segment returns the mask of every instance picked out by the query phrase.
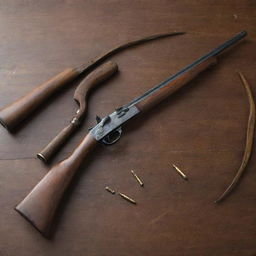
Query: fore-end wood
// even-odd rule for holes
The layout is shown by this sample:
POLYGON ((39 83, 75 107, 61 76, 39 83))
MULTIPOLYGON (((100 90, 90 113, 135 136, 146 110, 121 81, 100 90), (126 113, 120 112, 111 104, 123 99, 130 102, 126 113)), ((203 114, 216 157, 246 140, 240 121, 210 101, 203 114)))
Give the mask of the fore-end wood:
POLYGON ((7 130, 11 131, 21 122, 28 116, 41 104, 53 94, 74 79, 81 73, 75 69, 69 69, 65 70, 52 78, 46 82, 38 86, 28 94, 16 101, 0 110, 0 122, 7 130))
POLYGON ((67 69, 54 77, 48 81, 40 85, 23 97, 8 105, 0 110, 0 122, 7 130, 11 131, 21 122, 27 117, 53 94, 62 88, 66 86, 79 75, 90 70, 91 70, 100 64, 109 57, 126 49, 143 43, 162 38, 179 35, 182 35, 186 32, 172 32, 168 33, 157 34, 145 37, 135 40, 127 42, 116 47, 110 50, 90 61, 80 66, 73 69, 67 69))
POLYGON ((73 133, 77 130, 85 116, 87 109, 88 100, 88 96, 92 89, 93 89, 100 84, 112 76, 116 71, 117 73, 118 68, 117 64, 111 61, 109 61, 103 64, 91 73, 80 83, 75 91, 74 98, 79 105, 79 109, 76 115, 72 119, 68 125, 64 128, 37 154, 37 157, 45 162, 49 162, 49 161, 57 152, 73 133))
POLYGON ((91 152, 98 142, 92 137, 89 133, 82 141, 69 157, 53 167, 46 175, 26 197, 21 203, 17 205, 15 209, 37 229, 40 233, 46 237, 49 237, 53 220, 56 212, 66 190, 70 184, 74 175, 78 169, 85 157, 91 152))
POLYGON ((154 93, 150 95, 143 100, 136 104, 136 106, 139 110, 143 112, 153 107, 160 102, 180 88, 187 84, 190 81, 203 71, 207 69, 218 62, 216 57, 212 57, 204 61, 192 69, 192 70, 185 72, 178 77, 176 78, 167 85, 154 92, 154 93))

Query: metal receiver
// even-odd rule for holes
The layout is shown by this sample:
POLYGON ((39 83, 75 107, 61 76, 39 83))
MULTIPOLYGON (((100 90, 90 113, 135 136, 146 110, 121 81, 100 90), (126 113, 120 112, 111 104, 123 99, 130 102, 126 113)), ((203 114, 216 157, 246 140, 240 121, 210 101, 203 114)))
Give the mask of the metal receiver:
POLYGON ((247 35, 247 31, 241 31, 241 32, 226 42, 205 55, 198 59, 175 74, 171 76, 161 83, 147 91, 143 94, 137 98, 136 98, 127 104, 117 109, 111 114, 99 120, 98 119, 99 123, 90 130, 90 134, 98 141, 100 141, 107 145, 110 145, 116 142, 121 136, 121 125, 139 113, 140 111, 136 104, 145 100, 149 97, 154 94, 161 89, 165 87, 170 86, 170 83, 199 65, 211 58, 217 56, 225 50, 236 43, 242 39, 247 35))

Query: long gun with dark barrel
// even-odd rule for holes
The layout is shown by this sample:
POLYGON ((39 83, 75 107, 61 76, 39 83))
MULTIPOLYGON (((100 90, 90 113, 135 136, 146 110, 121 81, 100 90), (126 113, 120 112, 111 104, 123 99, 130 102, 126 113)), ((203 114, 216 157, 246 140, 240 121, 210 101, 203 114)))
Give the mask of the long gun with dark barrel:
POLYGON ((100 120, 98 124, 89 132, 78 146, 69 157, 53 167, 20 204, 17 205, 15 209, 33 225, 38 230, 45 236, 48 237, 50 233, 51 227, 56 211, 63 196, 83 160, 93 149, 100 142, 111 144, 117 141, 121 135, 121 126, 132 118, 156 105, 177 90, 186 84, 203 71, 217 62, 216 57, 227 48, 235 44, 247 35, 247 31, 243 31, 209 53, 200 58, 163 82, 149 90, 139 97, 133 100, 129 103, 115 110, 114 112, 100 120))

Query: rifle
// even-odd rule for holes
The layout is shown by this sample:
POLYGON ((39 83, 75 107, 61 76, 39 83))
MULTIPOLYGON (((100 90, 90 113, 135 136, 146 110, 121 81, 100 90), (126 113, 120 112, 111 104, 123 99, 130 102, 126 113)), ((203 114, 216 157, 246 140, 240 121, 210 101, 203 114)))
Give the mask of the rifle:
POLYGON ((12 103, 6 106, 0 110, 0 123, 9 131, 13 131, 20 123, 37 109, 41 105, 49 98, 58 91, 65 87, 84 73, 89 72, 100 64, 109 57, 126 49, 140 44, 154 40, 171 36, 181 35, 186 32, 172 32, 170 33, 158 34, 125 43, 118 46, 112 49, 92 60, 82 65, 75 68, 68 68, 63 71, 44 83, 38 86, 26 95, 12 103))
POLYGON ((44 237, 49 237, 52 223, 56 212, 65 192, 70 184, 76 172, 84 159, 94 148, 100 142, 107 144, 112 144, 120 138, 121 134, 121 126, 129 120, 141 113, 153 107, 177 90, 186 84, 199 74, 217 62, 216 57, 226 49, 239 41, 247 35, 247 31, 243 31, 209 53, 200 58, 163 82, 149 90, 129 103, 117 109, 112 113, 101 119, 97 125, 93 127, 70 156, 53 167, 25 198, 21 203, 17 205, 15 209, 33 225, 44 237))

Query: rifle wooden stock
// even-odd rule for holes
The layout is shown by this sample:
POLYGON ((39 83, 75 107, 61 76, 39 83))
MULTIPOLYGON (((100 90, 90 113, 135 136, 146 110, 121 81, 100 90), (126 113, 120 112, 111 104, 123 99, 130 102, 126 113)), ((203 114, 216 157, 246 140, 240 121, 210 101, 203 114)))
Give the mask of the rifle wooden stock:
POLYGON ((116 63, 109 61, 101 66, 91 73, 80 83, 75 92, 74 98, 79 105, 79 109, 76 115, 72 119, 68 126, 67 126, 61 131, 59 133, 51 142, 42 149, 40 153, 37 154, 37 157, 47 163, 53 156, 68 139, 78 128, 81 124, 82 120, 85 116, 87 109, 87 99, 89 94, 91 90, 114 74, 118 69, 118 67, 116 63))
POLYGON ((207 69, 211 66, 217 63, 217 58, 215 57, 211 57, 194 68, 190 71, 184 73, 174 80, 170 82, 167 86, 161 88, 153 94, 135 105, 141 111, 145 111, 151 108, 160 102, 173 93, 177 90, 185 85, 203 71, 207 69))
POLYGON ((60 89, 66 86, 73 80, 81 74, 93 69, 100 64, 105 60, 111 56, 119 52, 128 48, 154 40, 171 36, 181 35, 186 32, 171 32, 169 33, 157 34, 135 40, 127 42, 116 47, 97 57, 91 61, 73 69, 69 68, 54 77, 48 81, 38 86, 33 90, 23 97, 8 105, 0 110, 0 123, 7 129, 11 131, 40 106, 44 102, 52 95, 60 89))
POLYGON ((18 206, 17 205, 15 209, 25 218, 40 232, 46 237, 49 237, 53 220, 57 209, 62 199, 65 192, 72 180, 72 178, 78 169, 82 162, 84 158, 91 152, 98 142, 89 134, 82 140, 82 141, 69 157, 53 167, 46 175, 18 206))
POLYGON ((75 69, 66 69, 48 81, 38 86, 28 94, 16 101, 8 105, 0 111, 0 122, 4 127, 10 131, 12 130, 21 122, 28 116, 40 105, 47 99, 57 91, 62 88, 68 83, 76 78, 80 73, 80 72, 75 69))

